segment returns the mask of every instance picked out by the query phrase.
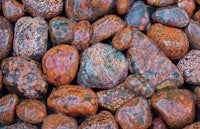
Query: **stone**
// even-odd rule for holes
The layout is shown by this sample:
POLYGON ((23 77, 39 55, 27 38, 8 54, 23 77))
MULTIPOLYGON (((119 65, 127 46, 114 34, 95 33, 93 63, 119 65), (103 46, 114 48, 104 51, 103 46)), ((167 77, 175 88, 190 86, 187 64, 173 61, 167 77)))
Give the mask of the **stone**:
POLYGON ((200 10, 196 12, 195 12, 194 16, 194 20, 200 23, 200 10))
POLYGON ((16 123, 14 124, 13 124, 7 127, 9 128, 6 129, 37 129, 37 127, 33 125, 26 123, 16 123))
POLYGON ((184 129, 199 129, 200 127, 200 122, 195 122, 183 128, 184 129))
POLYGON ((187 12, 188 16, 191 17, 192 16, 195 9, 195 4, 194 0, 178 0, 177 3, 178 7, 182 8, 183 9, 187 12))
POLYGON ((161 118, 158 117, 154 119, 152 123, 152 129, 168 129, 165 123, 164 122, 161 118))
POLYGON ((173 4, 177 1, 175 0, 147 0, 147 3, 154 6, 159 6, 159 7, 172 5, 173 4))
POLYGON ((117 12, 119 15, 123 15, 127 13, 129 9, 130 4, 130 0, 117 0, 117 3, 116 8, 117 12))
POLYGON ((200 109, 200 86, 197 86, 194 90, 194 94, 196 98, 196 104, 199 109, 200 109))

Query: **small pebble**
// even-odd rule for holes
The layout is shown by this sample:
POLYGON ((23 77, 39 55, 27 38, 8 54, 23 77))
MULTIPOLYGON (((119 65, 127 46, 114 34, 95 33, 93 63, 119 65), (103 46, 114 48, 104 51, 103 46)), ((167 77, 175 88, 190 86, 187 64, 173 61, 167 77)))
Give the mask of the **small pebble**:
POLYGON ((33 125, 26 123, 16 123, 14 124, 13 124, 7 127, 9 128, 6 129, 37 129, 37 127, 33 125))
POLYGON ((117 3, 116 8, 117 12, 119 15, 123 15, 127 13, 129 9, 130 4, 130 0, 117 0, 117 3))
POLYGON ((194 94, 196 97, 196 104, 199 109, 200 109, 200 86, 197 86, 194 90, 194 94))
POLYGON ((152 123, 152 129, 168 129, 165 123, 164 122, 161 118, 158 117, 154 119, 152 123))

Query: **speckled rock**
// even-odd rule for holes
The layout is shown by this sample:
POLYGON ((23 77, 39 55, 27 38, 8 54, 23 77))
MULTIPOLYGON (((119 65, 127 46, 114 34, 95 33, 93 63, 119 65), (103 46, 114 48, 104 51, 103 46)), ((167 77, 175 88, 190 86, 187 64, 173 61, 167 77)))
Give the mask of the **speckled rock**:
POLYGON ((37 99, 42 97, 47 91, 48 85, 46 81, 43 77, 43 74, 41 70, 41 66, 36 62, 32 60, 25 59, 21 57, 11 57, 4 60, 3 61, 1 65, 1 68, 4 76, 3 81, 5 85, 8 90, 14 93, 18 93, 18 94, 23 96, 27 98, 33 99, 37 99))
POLYGON ((61 12, 63 8, 63 1, 61 0, 22 0, 22 2, 25 7, 26 11, 27 11, 33 16, 39 16, 43 17, 47 19, 54 17, 61 13, 61 12))
POLYGON ((77 49, 81 51, 87 49, 89 46, 92 36, 93 30, 91 25, 90 22, 86 21, 80 21, 80 22, 75 25, 77 26, 74 26, 73 30, 74 38, 72 42, 72 45, 76 47, 77 49))
POLYGON ((178 7, 172 6, 168 6, 170 7, 164 7, 157 10, 153 13, 152 18, 154 21, 162 24, 174 27, 179 27, 177 28, 185 27, 189 22, 189 17, 187 13, 184 9, 178 7))
POLYGON ((166 125, 162 119, 158 117, 154 119, 152 123, 152 128, 150 129, 168 129, 166 125))
POLYGON ((119 17, 115 15, 108 15, 106 16, 105 16, 101 18, 94 22, 92 26, 93 30, 93 34, 91 42, 93 43, 94 42, 99 42, 106 39, 111 37, 117 33, 117 32, 122 30, 125 26, 125 24, 123 20, 119 17))
POLYGON ((153 87, 157 90, 160 90, 166 88, 171 88, 180 87, 184 82, 182 75, 178 69, 166 56, 159 52, 159 51, 156 45, 145 35, 136 29, 132 27, 132 34, 133 39, 132 40, 131 47, 127 50, 126 54, 130 62, 130 66, 129 69, 131 73, 137 74, 141 75, 149 81, 152 87, 153 87))
POLYGON ((1 38, 0 43, 0 60, 2 60, 8 56, 11 50, 13 42, 13 32, 11 24, 4 18, 0 16, 0 40, 1 38))
POLYGON ((110 89, 97 92, 98 100, 99 107, 100 106, 110 110, 112 112, 114 112, 121 106, 125 103, 131 99, 135 97, 135 94, 131 91, 125 87, 125 83, 122 83, 117 86, 117 87, 110 89))
POLYGON ((13 123, 15 120, 15 113, 16 107, 18 103, 18 96, 17 96, 13 94, 8 94, 6 95, 0 99, 0 124, 7 125, 13 123))
POLYGON ((25 122, 32 124, 36 124, 40 123, 46 118, 47 114, 46 108, 44 104, 41 101, 37 100, 24 100, 17 106, 16 113, 18 118, 25 122))
POLYGON ((3 84, 3 76, 1 68, 0 69, 0 91, 1 91, 3 84))
POLYGON ((194 94, 196 97, 196 104, 199 109, 200 109, 200 86, 197 86, 194 90, 194 94))
POLYGON ((195 114, 195 106, 193 93, 188 90, 184 89, 180 89, 178 90, 170 90, 162 91, 158 93, 154 94, 154 95, 151 99, 152 107, 158 114, 166 123, 170 128, 181 128, 189 124, 194 120, 195 114))
POLYGON ((147 0, 147 3, 154 6, 168 6, 173 4, 177 1, 175 0, 147 0))
POLYGON ((63 113, 67 115, 76 117, 77 116, 90 116, 95 114, 98 108, 98 98, 96 94, 91 89, 78 85, 69 85, 58 88, 57 90, 50 94, 50 95, 47 100, 48 107, 57 113, 63 113))
POLYGON ((125 28, 124 29, 117 33, 116 34, 113 38, 112 40, 112 44, 114 48, 120 51, 123 51, 129 48, 130 45, 132 40, 132 29, 131 31, 130 26, 129 26, 125 28))
POLYGON ((87 87, 92 88, 108 89, 116 86, 123 81, 126 77, 128 73, 128 61, 124 54, 120 52, 115 49, 110 45, 101 43, 98 43, 93 45, 84 51, 81 55, 80 63, 80 67, 77 80, 78 83, 87 87))
POLYGON ((42 128, 40 129, 78 129, 78 124, 76 119, 75 118, 66 116, 62 114, 50 114, 52 115, 48 115, 45 119, 42 125, 42 128))
POLYGON ((136 129, 140 128, 142 129, 146 129, 151 126, 152 118, 152 114, 148 102, 145 98, 139 97, 137 97, 132 99, 119 108, 116 113, 115 116, 118 123, 123 129, 136 129))
POLYGON ((190 23, 189 24, 186 28, 185 31, 189 40, 190 46, 195 49, 199 49, 200 51, 200 24, 199 23, 194 21, 191 19, 190 18, 190 23))
POLYGON ((79 62, 79 55, 77 50, 71 46, 69 45, 58 45, 60 46, 56 46, 47 51, 43 57, 42 61, 42 65, 44 74, 47 79, 47 81, 55 86, 60 86, 70 84, 73 80, 76 74, 78 68, 79 62))
POLYGON ((117 125, 116 121, 114 117, 110 112, 106 111, 101 111, 100 113, 89 118, 87 118, 83 121, 79 127, 79 129, 119 129, 118 124, 117 125))
POLYGON ((25 123, 16 123, 14 124, 13 124, 7 127, 9 128, 6 129, 37 129, 37 127, 33 125, 25 123))
POLYGON ((200 122, 195 122, 183 128, 184 129, 199 129, 200 127, 200 122))
POLYGON ((131 0, 117 0, 117 3, 116 8, 117 12, 119 15, 123 15, 127 13, 129 9, 130 1, 131 0))
POLYGON ((48 26, 46 21, 38 17, 33 18, 29 17, 22 17, 16 22, 15 26, 15 30, 13 46, 14 53, 18 56, 20 56, 36 60, 40 60, 46 51, 47 49, 48 30, 48 26))
POLYGON ((79 21, 80 20, 87 20, 91 21, 95 20, 99 17, 102 16, 107 13, 111 11, 115 6, 115 0, 67 0, 65 6, 66 13, 68 17, 72 18, 79 21))
POLYGON ((188 16, 191 17, 192 16, 195 9, 195 4, 194 0, 178 0, 177 3, 178 7, 182 8, 183 9, 187 12, 188 16))
POLYGON ((189 48, 189 42, 186 34, 181 29, 170 27, 157 23, 152 25, 151 26, 147 32, 147 36, 153 40, 157 45, 161 51, 163 51, 166 56, 173 60, 177 60, 183 57, 187 52, 189 48))
POLYGON ((200 23, 200 10, 196 12, 195 12, 194 16, 194 20, 200 23))
POLYGON ((19 1, 13 0, 4 0, 2 3, 2 8, 4 17, 10 21, 12 22, 16 22, 20 17, 24 16, 25 11, 23 5, 18 2, 19 1))
POLYGON ((72 42, 74 34, 73 36, 73 27, 74 27, 76 23, 73 21, 67 18, 58 16, 53 18, 49 21, 49 29, 51 41, 54 44, 52 45, 68 44, 72 42))
POLYGON ((177 67, 178 67, 180 71, 183 75, 185 82, 190 83, 188 84, 200 85, 200 66, 199 68, 200 60, 200 50, 192 50, 188 52, 187 55, 186 55, 178 62, 177 67))
POLYGON ((126 17, 126 18, 127 25, 128 23, 131 27, 135 27, 142 31, 146 31, 149 28, 150 24, 150 18, 149 13, 147 7, 143 1, 136 1, 132 6, 129 12, 126 17))

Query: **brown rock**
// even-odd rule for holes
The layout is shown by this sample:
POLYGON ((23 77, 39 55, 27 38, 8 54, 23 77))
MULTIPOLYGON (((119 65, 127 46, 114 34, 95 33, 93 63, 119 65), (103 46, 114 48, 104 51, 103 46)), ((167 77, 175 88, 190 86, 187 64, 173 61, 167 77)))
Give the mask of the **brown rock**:
POLYGON ((154 119, 152 123, 152 129, 168 129, 165 123, 164 122, 161 118, 158 117, 154 119))
POLYGON ((9 128, 6 129, 37 129, 37 127, 33 125, 25 123, 16 123, 14 124, 13 124, 7 127, 9 128))
POLYGON ((199 129, 200 127, 200 122, 195 122, 183 128, 184 129, 199 129))
POLYGON ((131 0, 117 0, 117 2, 116 9, 118 14, 123 15, 127 13, 129 9, 130 1, 131 0))
POLYGON ((196 104, 199 109, 200 109, 200 86, 197 86, 194 91, 194 93, 196 97, 196 104))
POLYGON ((200 10, 196 12, 195 12, 194 16, 194 20, 200 23, 200 10))
POLYGON ((187 12, 188 16, 191 17, 192 16, 195 9, 195 4, 194 0, 178 0, 177 3, 178 7, 182 8, 183 9, 187 12))
POLYGON ((177 1, 175 0, 147 0, 147 3, 154 6, 168 6, 173 4, 177 1))

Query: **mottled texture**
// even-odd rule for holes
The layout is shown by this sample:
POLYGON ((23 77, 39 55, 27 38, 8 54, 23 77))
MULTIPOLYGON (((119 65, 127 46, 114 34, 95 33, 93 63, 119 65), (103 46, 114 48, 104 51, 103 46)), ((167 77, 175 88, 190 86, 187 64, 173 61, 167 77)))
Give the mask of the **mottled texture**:
POLYGON ((168 129, 166 125, 162 119, 158 117, 154 119, 152 123, 152 128, 150 129, 168 129))
POLYGON ((32 124, 36 124, 40 123, 46 118, 47 114, 46 108, 44 104, 41 101, 37 100, 24 100, 17 106, 16 113, 18 118, 25 122, 32 124))
POLYGON ((47 19, 54 17, 61 13, 61 12, 63 8, 63 1, 61 0, 22 0, 22 2, 25 7, 26 11, 27 11, 33 16, 39 16, 43 17, 47 19))
POLYGON ((98 108, 98 98, 96 94, 91 89, 78 85, 68 85, 58 88, 57 90, 50 94, 50 95, 47 100, 47 104, 50 109, 57 113, 63 113, 67 115, 76 117, 77 116, 91 116, 95 114, 98 108))
POLYGON ((183 128, 184 129, 199 129, 200 127, 200 122, 195 122, 183 128))
POLYGON ((150 99, 152 104, 152 107, 161 118, 163 118, 163 119, 170 128, 181 128, 188 124, 192 123, 193 119, 194 121, 195 113, 195 105, 193 93, 191 91, 184 89, 180 89, 178 90, 170 90, 162 91, 158 93, 154 94, 154 96, 150 99))
POLYGON ((76 47, 77 49, 82 51, 88 48, 92 37, 93 30, 91 25, 90 22, 86 21, 80 21, 80 22, 75 25, 77 26, 74 26, 73 30, 74 38, 72 42, 72 45, 76 47))
POLYGON ((111 37, 117 33, 117 32, 122 30, 125 26, 125 24, 123 20, 119 17, 115 15, 108 15, 106 16, 105 16, 101 18, 94 22, 92 26, 93 30, 93 34, 91 42, 93 43, 94 42, 99 42, 106 39, 111 37))
POLYGON ((130 0, 117 0, 117 3, 116 8, 117 12, 119 15, 123 15, 127 13, 129 9, 130 4, 130 0))
POLYGON ((127 27, 115 34, 115 35, 112 40, 112 44, 114 48, 120 51, 122 51, 128 49, 132 41, 132 29, 131 31, 130 26, 127 27))
POLYGON ((200 66, 199 68, 200 60, 200 50, 192 50, 188 52, 187 55, 186 55, 178 62, 177 67, 178 67, 180 71, 183 75, 185 82, 189 83, 190 84, 200 85, 200 66))
POLYGON ((146 128, 150 127, 152 120, 152 115, 148 101, 144 98, 140 97, 136 97, 127 102, 118 109, 115 115, 117 121, 120 126, 124 129, 148 129, 146 128))
POLYGON ((9 128, 6 129, 37 129, 37 127, 33 125, 25 123, 16 123, 14 124, 13 124, 7 127, 9 128))
POLYGON ((112 10, 115 6, 115 0, 66 0, 65 8, 67 16, 74 19, 79 21, 82 20, 87 20, 91 21, 95 20, 99 17, 107 13, 112 10))
POLYGON ((12 22, 16 22, 20 17, 24 16, 25 11, 23 5, 18 2, 19 1, 13 0, 3 0, 2 5, 3 14, 5 18, 12 22))
POLYGON ((194 20, 200 23, 200 10, 196 12, 195 12, 194 16, 194 20))
POLYGON ((38 17, 33 18, 29 17, 22 17, 16 22, 15 27, 14 39, 13 46, 13 50, 16 55, 36 60, 40 60, 46 51, 47 49, 48 30, 48 26, 46 21, 38 17))
POLYGON ((67 18, 58 16, 53 18, 49 21, 49 29, 51 41, 53 44, 54 45, 67 44, 71 43, 71 42, 73 39, 73 27, 74 27, 76 23, 73 21, 67 18))
POLYGON ((0 17, 0 40, 1 38, 0 43, 0 61, 7 57, 11 50, 13 42, 13 32, 11 24, 6 19, 1 16, 0 17))
POLYGON ((100 113, 89 118, 87 118, 83 121, 79 127, 79 129, 119 129, 118 124, 117 125, 116 121, 114 117, 110 112, 106 111, 101 111, 100 113))
POLYGON ((110 111, 115 112, 118 108, 131 99, 135 97, 135 94, 130 90, 125 87, 125 83, 122 83, 120 84, 116 87, 111 89, 105 90, 104 90, 97 92, 98 100, 98 102, 99 106, 103 107, 110 110, 110 111))
POLYGON ((175 0, 147 0, 147 3, 154 6, 168 6, 173 4, 177 1, 175 0))
POLYGON ((3 74, 1 68, 0 69, 0 91, 1 91, 3 84, 3 74))
POLYGON ((187 13, 184 9, 178 7, 172 6, 167 6, 169 7, 164 7, 157 10, 153 13, 152 18, 154 21, 162 24, 174 27, 179 27, 177 28, 185 27, 189 22, 189 17, 187 13))
POLYGON ((78 83, 87 87, 91 88, 95 88, 106 89, 114 87, 124 80, 126 77, 128 73, 128 61, 124 54, 120 52, 115 49, 110 45, 101 43, 98 43, 93 45, 84 51, 81 55, 80 63, 80 67, 77 80, 78 83))
POLYGON ((182 8, 183 9, 187 12, 188 16, 191 17, 192 16, 195 9, 195 5, 194 0, 178 0, 177 3, 178 7, 182 8))
POLYGON ((199 109, 200 109, 200 86, 197 86, 194 90, 194 94, 196 98, 196 104, 199 109))
POLYGON ((73 80, 76 74, 78 68, 79 62, 79 55, 77 50, 71 46, 69 45, 58 45, 60 46, 56 46, 47 51, 43 57, 42 61, 42 65, 44 74, 47 79, 47 81, 55 86, 60 86, 70 84, 73 80))
POLYGON ((157 23, 152 25, 151 26, 147 32, 147 36, 153 40, 157 45, 161 51, 163 51, 165 55, 169 58, 173 60, 177 60, 183 57, 187 52, 189 48, 189 42, 186 34, 180 29, 167 26, 157 23))
POLYGON ((66 116, 62 114, 50 114, 52 115, 48 115, 43 122, 42 127, 41 129, 78 129, 78 124, 76 119, 75 118, 66 116))
POLYGON ((148 10, 146 4, 142 1, 136 1, 132 6, 130 10, 125 19, 126 19, 127 25, 128 23, 131 27, 135 27, 137 28, 141 31, 145 31, 149 28, 150 24, 150 18, 148 10))
POLYGON ((48 85, 46 81, 43 76, 43 74, 41 70, 41 66, 36 62, 32 60, 25 59, 21 57, 11 57, 4 60, 3 61, 1 65, 1 68, 4 76, 3 81, 5 85, 8 90, 14 93, 18 93, 18 94, 23 96, 27 98, 33 99, 37 99, 42 97, 47 91, 48 85))

